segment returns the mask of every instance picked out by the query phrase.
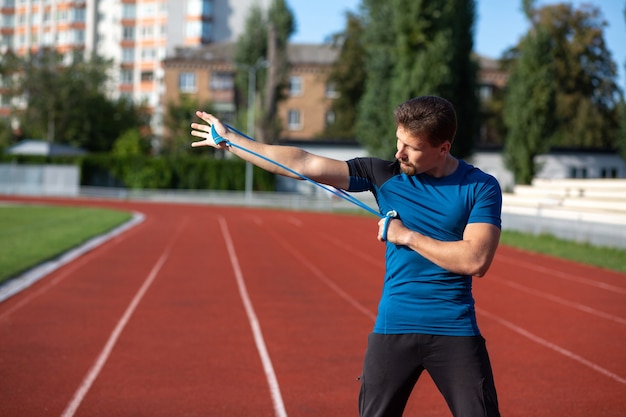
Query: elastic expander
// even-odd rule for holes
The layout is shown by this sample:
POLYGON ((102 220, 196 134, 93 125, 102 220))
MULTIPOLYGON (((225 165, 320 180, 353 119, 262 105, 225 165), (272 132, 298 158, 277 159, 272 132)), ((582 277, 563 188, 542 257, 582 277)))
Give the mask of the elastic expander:
MULTIPOLYGON (((218 134, 213 124, 211 127, 211 137, 216 145, 223 143, 227 146, 236 148, 251 154, 275 165, 329 192, 379 217, 384 219, 382 238, 385 242, 387 239, 387 233, 389 225, 391 219, 398 217, 398 213, 394 210, 389 210, 385 216, 354 197, 343 190, 337 189, 315 181, 280 163, 253 151, 229 141, 218 134)), ((227 128, 248 139, 254 141, 253 138, 239 131, 226 123, 227 128)))

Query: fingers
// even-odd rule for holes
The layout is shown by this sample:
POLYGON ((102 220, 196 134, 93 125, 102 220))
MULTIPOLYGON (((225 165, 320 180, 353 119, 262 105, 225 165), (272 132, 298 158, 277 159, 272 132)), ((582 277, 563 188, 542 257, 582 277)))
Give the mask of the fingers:
POLYGON ((377 240, 381 242, 382 242, 386 241, 383 239, 384 227, 385 219, 381 219, 378 223, 378 227, 377 240))
POLYGON ((191 147, 211 146, 215 147, 215 142, 211 134, 211 126, 219 121, 217 118, 211 114, 207 113, 203 111, 196 111, 196 115, 201 119, 206 122, 206 124, 200 123, 192 123, 191 126, 192 130, 190 135, 197 137, 204 139, 203 140, 192 142, 191 147))
POLYGON ((205 146, 211 146, 211 142, 213 142, 210 131, 210 126, 204 124, 192 123, 191 126, 192 130, 191 135, 202 139, 204 140, 192 142, 191 147, 205 146))
POLYGON ((378 221, 379 230, 378 230, 377 239, 382 242, 387 241, 391 243, 398 244, 399 239, 401 236, 401 234, 406 228, 401 221, 401 220, 393 218, 383 218, 378 221))
POLYGON ((215 127, 215 129, 218 135, 222 136, 226 135, 229 131, 227 127, 215 116, 209 113, 202 111, 196 111, 196 116, 206 122, 206 124, 197 124, 199 123, 192 124, 192 128, 199 130, 204 130, 210 133, 211 127, 215 127))
POLYGON ((207 113, 203 111, 196 111, 196 115, 203 120, 209 124, 209 126, 219 120, 216 117, 211 114, 207 113))
POLYGON ((191 147, 192 147, 211 146, 211 144, 208 139, 206 140, 193 142, 191 143, 191 147))

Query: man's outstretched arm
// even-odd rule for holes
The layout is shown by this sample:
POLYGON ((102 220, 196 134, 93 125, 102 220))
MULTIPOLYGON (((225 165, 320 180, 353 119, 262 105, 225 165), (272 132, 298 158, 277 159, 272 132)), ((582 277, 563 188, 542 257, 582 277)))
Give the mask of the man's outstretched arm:
POLYGON ((280 175, 297 179, 302 178, 289 171, 253 154, 256 153, 287 167, 300 174, 315 181, 341 189, 347 189, 349 185, 349 170, 346 162, 313 154, 296 147, 265 144, 250 140, 229 129, 214 116, 205 112, 197 111, 196 115, 206 123, 191 123, 191 135, 203 139, 190 144, 194 147, 209 146, 220 149, 227 149, 232 153, 245 160, 267 171, 280 175), (228 142, 215 143, 211 133, 212 125, 215 129, 216 133, 227 141, 238 146, 228 146, 228 142), (242 147, 252 152, 247 152, 238 147, 242 147))

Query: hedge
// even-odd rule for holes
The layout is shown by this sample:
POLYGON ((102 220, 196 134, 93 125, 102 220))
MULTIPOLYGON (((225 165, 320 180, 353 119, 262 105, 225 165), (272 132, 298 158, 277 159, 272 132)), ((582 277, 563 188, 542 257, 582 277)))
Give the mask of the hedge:
MULTIPOLYGON (((241 191, 245 190, 245 162, 237 158, 229 159, 218 159, 201 156, 178 156, 174 157, 160 156, 156 157, 146 156, 121 157, 105 154, 91 154, 77 157, 56 157, 9 155, 1 155, 0 160, 6 163, 31 164, 62 164, 79 165, 81 172, 81 186, 92 186, 122 187, 136 189, 226 190, 241 191)), ((275 191, 275 176, 254 166, 253 177, 253 191, 275 191)))

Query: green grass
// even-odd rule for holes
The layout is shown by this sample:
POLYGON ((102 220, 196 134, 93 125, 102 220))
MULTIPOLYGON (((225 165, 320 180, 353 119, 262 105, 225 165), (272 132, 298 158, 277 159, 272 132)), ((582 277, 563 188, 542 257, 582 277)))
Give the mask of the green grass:
MULTIPOLYGON (((0 283, 42 262, 53 258, 93 237, 108 231, 130 219, 131 213, 109 209, 93 208, 25 205, 0 205, 0 283)), ((500 242, 505 245, 600 267, 626 273, 626 250, 594 246, 567 241, 546 235, 537 236, 504 230, 500 242)))
POLYGON ((534 235, 510 231, 503 231, 501 238, 501 244, 526 250, 531 252, 540 253, 581 263, 597 266, 616 271, 626 273, 626 250, 614 248, 596 246, 559 239, 550 235, 534 235))
POLYGON ((132 218, 132 213, 108 209, 77 207, 41 206, 33 205, 0 205, 0 283, 42 262, 53 258, 72 248, 77 246, 93 237, 106 232, 132 218))

